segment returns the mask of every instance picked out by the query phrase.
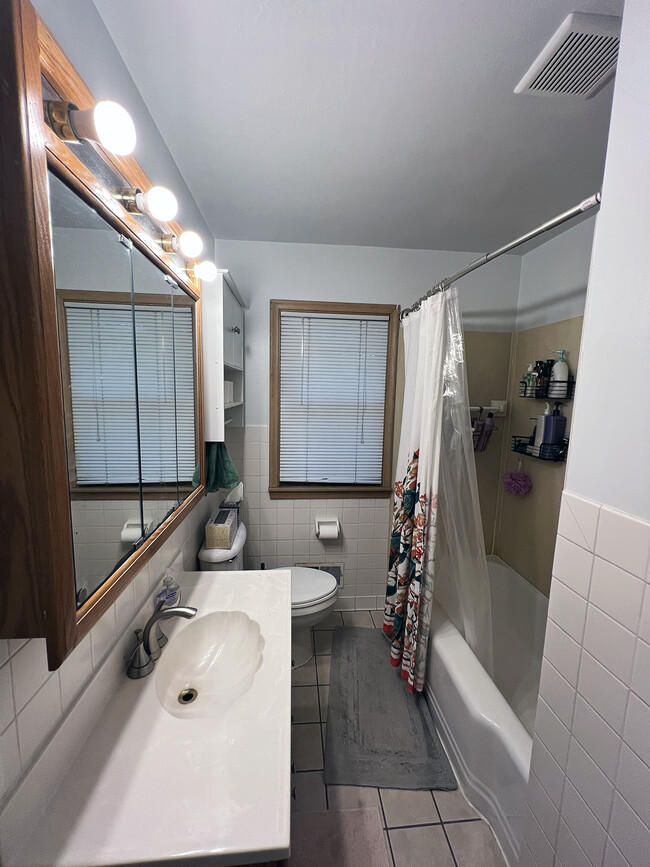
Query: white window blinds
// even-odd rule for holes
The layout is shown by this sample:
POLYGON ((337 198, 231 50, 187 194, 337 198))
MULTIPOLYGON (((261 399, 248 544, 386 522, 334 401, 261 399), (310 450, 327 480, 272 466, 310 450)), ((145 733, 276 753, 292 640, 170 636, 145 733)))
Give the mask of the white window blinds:
MULTIPOLYGON (((137 484, 139 480, 136 396, 136 373, 131 307, 124 305, 99 305, 72 302, 65 303, 76 475, 78 485, 137 484)), ((135 312, 137 365, 141 447, 142 481, 146 484, 174 484, 178 481, 190 481, 195 466, 194 390, 192 308, 172 308, 138 307, 135 312)))
POLYGON ((380 485, 382 480, 383 437, 388 335, 388 317, 320 314, 281 312, 280 437, 280 483, 380 485))

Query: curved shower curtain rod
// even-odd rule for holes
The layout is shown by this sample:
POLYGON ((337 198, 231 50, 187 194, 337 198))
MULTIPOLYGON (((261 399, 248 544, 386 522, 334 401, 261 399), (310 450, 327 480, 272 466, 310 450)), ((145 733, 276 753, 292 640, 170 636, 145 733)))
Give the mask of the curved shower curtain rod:
POLYGON ((534 229, 524 235, 492 252, 488 253, 441 281, 415 302, 412 306, 401 311, 400 316, 401 321, 410 313, 419 309, 422 302, 428 298, 450 287, 452 283, 474 270, 517 247, 537 236, 542 234, 590 209, 599 205, 601 201, 601 193, 597 192, 577 205, 534 229))

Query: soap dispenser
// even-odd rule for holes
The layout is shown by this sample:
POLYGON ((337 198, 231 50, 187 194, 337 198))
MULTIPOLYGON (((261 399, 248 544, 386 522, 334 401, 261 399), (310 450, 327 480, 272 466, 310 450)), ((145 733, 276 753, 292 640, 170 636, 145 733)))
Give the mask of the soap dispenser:
POLYGON ((155 597, 155 605, 157 606, 163 601, 163 608, 171 608, 179 605, 181 600, 181 591, 180 587, 170 572, 166 572, 163 579, 162 587, 155 597))
POLYGON ((565 433, 567 420, 565 416, 561 415, 560 410, 561 403, 556 400, 554 410, 551 416, 547 419, 544 440, 544 444, 552 444, 557 445, 561 443, 565 433))
POLYGON ((555 351, 559 356, 552 369, 551 374, 548 391, 548 396, 554 398, 562 398, 567 396, 569 373, 568 366, 564 358, 565 349, 555 351))
POLYGON ((544 414, 537 417, 534 443, 533 444, 535 448, 539 448, 543 443, 547 442, 548 429, 548 422, 552 417, 550 403, 547 402, 545 408, 544 414))

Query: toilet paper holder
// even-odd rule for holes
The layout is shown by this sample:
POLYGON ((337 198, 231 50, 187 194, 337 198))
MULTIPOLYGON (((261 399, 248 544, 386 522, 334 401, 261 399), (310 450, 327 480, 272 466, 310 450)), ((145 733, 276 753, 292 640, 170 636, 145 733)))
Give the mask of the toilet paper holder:
POLYGON ((317 538, 323 541, 339 539, 341 530, 339 519, 334 517, 324 517, 326 518, 315 519, 315 534, 317 538))

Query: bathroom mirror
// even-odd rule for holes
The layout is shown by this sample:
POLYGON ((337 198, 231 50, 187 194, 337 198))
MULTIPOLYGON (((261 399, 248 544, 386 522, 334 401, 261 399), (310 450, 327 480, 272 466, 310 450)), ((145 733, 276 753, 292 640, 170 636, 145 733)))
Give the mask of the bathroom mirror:
POLYGON ((77 609, 126 561, 193 490, 192 481, 198 458, 195 369, 195 302, 146 255, 116 231, 56 175, 49 173, 49 191, 59 345, 63 393, 77 609))

